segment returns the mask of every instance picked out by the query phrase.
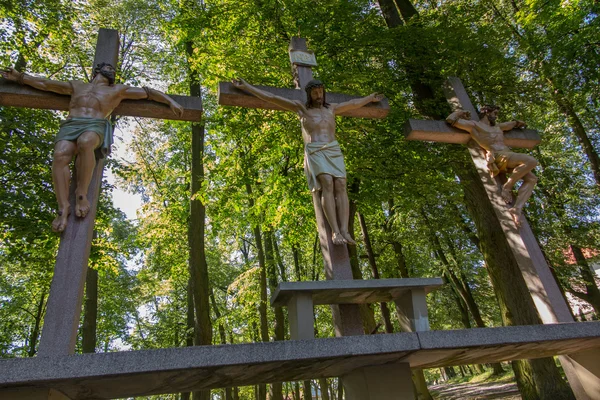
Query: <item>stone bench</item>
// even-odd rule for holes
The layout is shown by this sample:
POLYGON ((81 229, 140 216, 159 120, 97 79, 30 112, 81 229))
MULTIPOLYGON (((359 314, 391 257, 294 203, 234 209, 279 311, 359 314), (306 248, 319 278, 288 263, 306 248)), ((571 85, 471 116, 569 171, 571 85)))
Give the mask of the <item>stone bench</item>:
POLYGON ((519 359, 531 359, 563 354, 576 355, 600 348, 600 322, 576 323, 402 333, 274 342, 211 346, 205 346, 50 357, 40 357, 0 360, 0 399, 37 399, 35 393, 50 389, 63 393, 67 399, 108 399, 194 391, 227 387, 343 376, 361 367, 396 364, 404 364, 413 368, 430 368, 466 364, 495 362, 519 359))
POLYGON ((271 299, 271 305, 276 306, 286 306, 288 310, 290 327, 290 336, 292 340, 314 338, 314 305, 353 304, 367 304, 394 301, 402 329, 407 332, 424 331, 429 330, 428 315, 426 301, 426 294, 440 287, 443 283, 441 278, 406 278, 404 279, 345 280, 308 281, 298 282, 283 282, 279 284, 271 299))

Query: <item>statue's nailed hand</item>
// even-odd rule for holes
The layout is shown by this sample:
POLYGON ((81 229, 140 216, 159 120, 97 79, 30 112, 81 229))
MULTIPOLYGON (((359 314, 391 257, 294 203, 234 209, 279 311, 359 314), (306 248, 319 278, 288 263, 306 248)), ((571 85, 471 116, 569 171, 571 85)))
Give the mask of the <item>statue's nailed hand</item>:
POLYGON ((376 92, 371 94, 372 100, 372 102, 381 102, 379 101, 383 100, 384 96, 382 93, 378 93, 376 92))
POLYGON ((175 115, 179 117, 182 117, 184 112, 184 110, 182 106, 178 103, 174 101, 170 103, 170 108, 175 115))
POLYGON ((464 110, 457 110, 458 114, 458 118, 461 119, 469 120, 471 119, 471 115, 470 111, 464 110))
POLYGON ((232 84, 237 88, 242 89, 247 83, 244 79, 240 78, 234 78, 236 79, 232 79, 232 84))
POLYGON ((523 129, 527 128, 527 124, 523 121, 517 120, 515 122, 515 128, 519 128, 523 129))
POLYGON ((10 81, 17 82, 21 74, 21 73, 16 70, 13 68, 9 67, 9 68, 0 70, 0 75, 5 79, 6 79, 10 81))

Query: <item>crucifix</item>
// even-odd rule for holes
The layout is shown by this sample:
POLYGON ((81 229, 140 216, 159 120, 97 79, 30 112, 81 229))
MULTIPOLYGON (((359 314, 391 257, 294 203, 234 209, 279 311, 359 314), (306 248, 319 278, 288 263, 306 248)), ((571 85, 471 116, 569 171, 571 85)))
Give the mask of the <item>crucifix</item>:
MULTIPOLYGON (((455 128, 445 121, 427 121, 410 119, 405 126, 405 135, 407 140, 415 140, 463 144, 467 146, 493 209, 521 272, 541 318, 544 324, 573 322, 573 317, 532 231, 526 219, 522 217, 515 221, 515 213, 506 203, 506 177, 502 174, 498 175, 490 173, 491 164, 495 160, 490 160, 487 149, 482 148, 475 140, 471 140, 471 135, 463 130, 455 128)), ((600 359, 600 350, 559 357, 570 384, 578 400, 600 398, 600 371, 596 360, 600 359)), ((463 110, 469 112, 472 120, 477 121, 477 113, 461 81, 457 78, 452 77, 447 80, 444 88, 448 101, 455 112, 451 116, 457 117, 456 110, 463 110)), ((541 142, 537 131, 526 129, 514 129, 504 132, 504 144, 511 147, 532 148, 541 142)), ((529 187, 525 187, 525 195, 530 194, 529 187)))
MULTIPOLYGON (((38 354, 40 356, 54 356, 69 355, 74 353, 81 310, 83 293, 91 245, 99 192, 103 173, 104 157, 96 158, 95 166, 89 169, 91 177, 87 191, 76 198, 75 194, 78 171, 85 170, 85 166, 77 162, 68 196, 68 208, 77 212, 66 213, 56 230, 62 232, 38 354), (81 200, 85 197, 87 201, 82 205, 81 200)), ((202 113, 201 99, 197 97, 177 96, 167 96, 155 90, 146 88, 135 88, 123 85, 108 85, 104 88, 91 89, 82 82, 63 82, 43 80, 9 70, 6 76, 11 79, 16 73, 18 84, 0 79, 0 105, 5 106, 37 108, 73 111, 83 101, 106 100, 107 104, 89 106, 92 112, 121 115, 192 121, 199 121, 202 113), (54 85, 54 93, 33 88, 47 89, 45 85, 54 85)), ((100 29, 94 61, 95 72, 102 74, 97 80, 114 80, 114 67, 118 62, 119 38, 117 30, 100 29)), ((90 139, 99 146, 103 141, 106 146, 105 152, 109 151, 111 136, 104 136, 104 129, 110 129, 104 121, 100 130, 84 128, 84 135, 90 133, 90 139)), ((60 142, 76 146, 70 136, 60 142)), ((101 122, 105 115, 91 115, 101 122)), ((68 178, 63 177, 63 184, 68 185, 68 178)), ((65 169, 61 171, 68 175, 68 162, 65 169)))
MULTIPOLYGON (((353 279, 348 252, 345 244, 354 243, 347 231, 347 199, 345 183, 345 172, 341 153, 335 139, 335 115, 369 118, 384 118, 390 110, 386 100, 376 94, 362 98, 334 93, 325 93, 321 81, 313 80, 311 67, 316 65, 315 54, 307 50, 305 38, 292 38, 289 48, 289 52, 296 89, 277 88, 261 86, 251 86, 241 80, 236 80, 232 83, 224 82, 219 83, 219 104, 256 108, 293 111, 297 112, 301 121, 303 138, 305 143, 305 169, 312 193, 321 247, 323 255, 326 279, 353 279), (341 164, 335 160, 341 160, 341 164)), ((337 336, 360 335, 364 333, 358 306, 347 304, 332 307, 337 336)))

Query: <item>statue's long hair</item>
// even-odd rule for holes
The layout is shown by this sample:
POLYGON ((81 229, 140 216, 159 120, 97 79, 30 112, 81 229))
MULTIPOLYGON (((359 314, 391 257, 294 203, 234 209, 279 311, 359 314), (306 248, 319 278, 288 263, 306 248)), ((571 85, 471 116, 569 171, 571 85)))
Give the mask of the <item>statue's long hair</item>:
MULTIPOLYGON (((307 96, 306 107, 309 108, 315 108, 315 104, 313 102, 310 94, 312 89, 315 88, 324 88, 323 83, 319 80, 314 79, 314 80, 309 81, 305 87, 306 94, 307 96)), ((329 108, 330 104, 326 102, 326 94, 325 89, 323 91, 323 102, 322 106, 326 108, 329 108)))

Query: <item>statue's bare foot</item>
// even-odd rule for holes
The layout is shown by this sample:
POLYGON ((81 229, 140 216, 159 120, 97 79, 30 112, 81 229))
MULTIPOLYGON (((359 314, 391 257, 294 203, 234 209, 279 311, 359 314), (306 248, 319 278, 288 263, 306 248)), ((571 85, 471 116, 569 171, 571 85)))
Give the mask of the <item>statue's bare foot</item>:
POLYGON ((523 215, 521 209, 520 209, 513 207, 508 210, 509 211, 514 222, 517 227, 521 227, 523 219, 523 215))
POLYGON ((345 239, 346 243, 352 245, 356 245, 356 243, 349 233, 347 232, 341 232, 342 237, 345 239))
POLYGON ((67 222, 68 217, 70 213, 70 210, 68 206, 58 211, 57 216, 52 223, 52 230, 55 232, 62 232, 66 228, 67 222))
POLYGON ((90 204, 88 200, 86 195, 77 195, 76 198, 76 216, 82 218, 86 216, 90 209, 90 204))
POLYGON ((501 196, 506 203, 511 203, 513 200, 512 194, 512 190, 504 186, 502 187, 501 196))
POLYGON ((338 232, 334 232, 332 235, 332 240, 335 245, 341 245, 346 243, 347 242, 345 238, 338 232))

